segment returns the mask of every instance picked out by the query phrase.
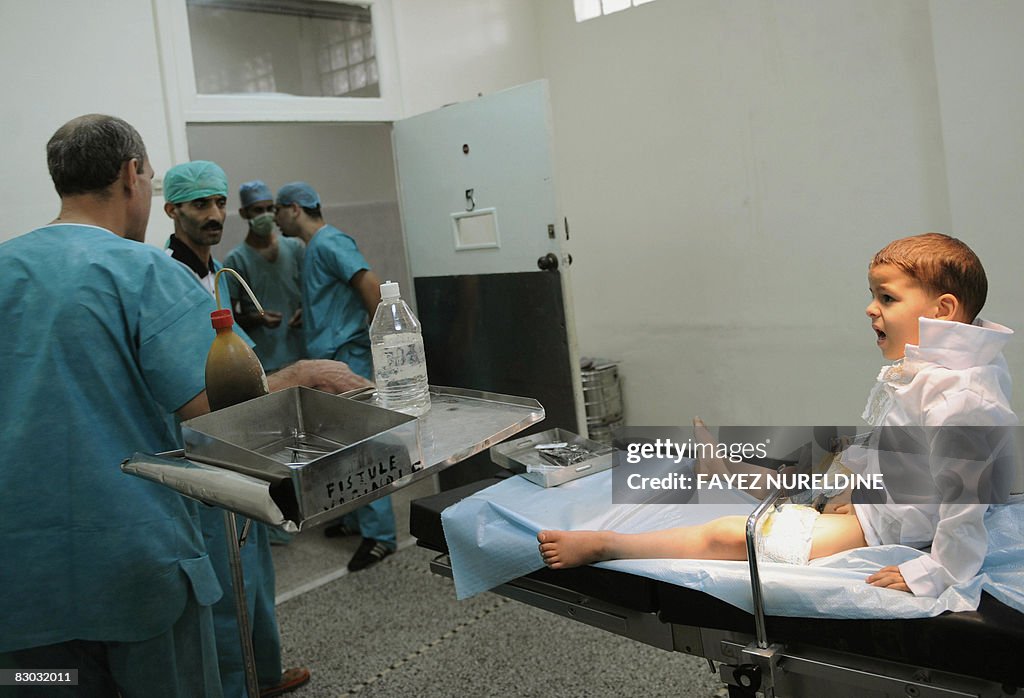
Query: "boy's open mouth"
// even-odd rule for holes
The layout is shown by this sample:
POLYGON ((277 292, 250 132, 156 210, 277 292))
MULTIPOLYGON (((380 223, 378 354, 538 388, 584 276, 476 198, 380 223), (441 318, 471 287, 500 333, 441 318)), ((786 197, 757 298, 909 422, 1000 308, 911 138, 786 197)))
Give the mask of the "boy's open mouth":
POLYGON ((881 330, 876 328, 872 328, 876 333, 877 337, 877 341, 881 341, 885 339, 886 337, 886 333, 881 330))

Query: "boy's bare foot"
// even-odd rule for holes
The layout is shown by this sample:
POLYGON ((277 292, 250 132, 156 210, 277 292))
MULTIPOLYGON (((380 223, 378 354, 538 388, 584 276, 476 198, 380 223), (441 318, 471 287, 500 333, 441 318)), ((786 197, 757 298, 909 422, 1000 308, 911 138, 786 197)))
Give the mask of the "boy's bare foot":
POLYGON ((585 565, 594 562, 607 559, 607 531, 568 531, 544 530, 537 535, 541 555, 546 565, 554 570, 585 565))

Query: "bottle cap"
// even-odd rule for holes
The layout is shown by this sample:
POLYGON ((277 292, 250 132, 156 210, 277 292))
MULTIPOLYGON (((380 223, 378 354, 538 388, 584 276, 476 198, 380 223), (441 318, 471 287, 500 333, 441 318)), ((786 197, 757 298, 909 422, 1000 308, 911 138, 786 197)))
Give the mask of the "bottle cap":
POLYGON ((395 282, 387 281, 380 286, 382 300, 389 299, 395 299, 400 297, 399 283, 395 282))
POLYGON ((211 312, 211 322, 214 329, 230 328, 234 324, 231 309, 219 309, 211 312))

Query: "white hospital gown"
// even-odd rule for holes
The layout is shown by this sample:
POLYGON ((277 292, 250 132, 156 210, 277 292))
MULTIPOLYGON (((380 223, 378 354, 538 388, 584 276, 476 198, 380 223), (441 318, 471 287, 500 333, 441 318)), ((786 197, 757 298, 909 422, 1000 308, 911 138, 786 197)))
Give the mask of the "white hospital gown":
MULTIPOLYGON (((882 427, 1016 426, 1019 421, 1010 406, 1011 379, 1001 350, 1014 332, 1000 325, 979 320, 974 325, 921 318, 919 346, 907 345, 904 360, 882 369, 862 417, 871 425, 882 427)), ((886 503, 853 505, 869 545, 904 544, 919 548, 931 547, 930 553, 899 565, 904 580, 915 595, 937 597, 948 587, 976 576, 984 560, 988 539, 983 520, 988 504, 940 503, 914 504, 896 503, 887 495, 886 503)), ((856 472, 879 472, 878 450, 853 446, 843 454, 843 464, 856 472)))

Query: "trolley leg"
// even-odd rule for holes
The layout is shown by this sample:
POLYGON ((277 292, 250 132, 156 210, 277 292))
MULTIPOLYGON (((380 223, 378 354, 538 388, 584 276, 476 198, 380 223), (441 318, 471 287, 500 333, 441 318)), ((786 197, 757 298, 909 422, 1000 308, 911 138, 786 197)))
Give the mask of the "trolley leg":
POLYGON ((234 514, 224 509, 224 518, 226 530, 226 535, 235 601, 236 613, 245 670, 247 691, 250 698, 258 698, 260 694, 252 644, 252 634, 248 615, 240 548, 245 543, 239 540, 234 514))

